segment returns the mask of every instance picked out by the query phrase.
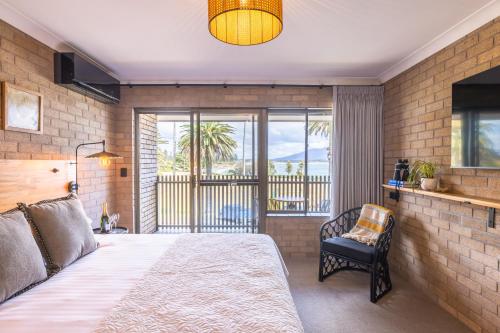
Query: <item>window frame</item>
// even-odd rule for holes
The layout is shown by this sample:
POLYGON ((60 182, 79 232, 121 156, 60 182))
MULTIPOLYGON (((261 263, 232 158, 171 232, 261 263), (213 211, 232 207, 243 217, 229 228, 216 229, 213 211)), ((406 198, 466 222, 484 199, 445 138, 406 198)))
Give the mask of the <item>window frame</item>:
MULTIPOLYGON (((269 199, 270 199, 268 191, 269 187, 269 176, 266 171, 265 184, 266 193, 265 210, 265 217, 281 217, 285 216, 296 217, 308 217, 329 216, 331 212, 323 213, 315 213, 309 211, 309 182, 309 138, 310 134, 309 127, 309 122, 310 114, 316 111, 331 113, 332 117, 331 126, 333 127, 333 108, 267 108, 266 113, 265 152, 263 157, 263 161, 267 170, 269 163, 269 116, 273 114, 291 114, 304 115, 305 128, 304 129, 304 145, 305 149, 304 154, 304 180, 302 184, 304 187, 303 191, 304 199, 303 209, 299 210, 269 210, 269 199)), ((329 153, 332 153, 332 136, 331 132, 328 139, 329 143, 329 153)), ((329 178, 331 179, 331 174, 329 174, 329 178)))

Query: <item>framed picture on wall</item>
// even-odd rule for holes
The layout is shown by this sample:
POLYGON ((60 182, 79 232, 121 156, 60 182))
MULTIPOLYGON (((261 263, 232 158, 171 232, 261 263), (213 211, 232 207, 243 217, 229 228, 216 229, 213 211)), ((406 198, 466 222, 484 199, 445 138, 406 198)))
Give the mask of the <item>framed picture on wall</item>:
POLYGON ((2 97, 1 101, 2 119, 2 128, 5 130, 9 130, 37 134, 43 134, 43 96, 39 93, 5 82, 2 82, 2 97))

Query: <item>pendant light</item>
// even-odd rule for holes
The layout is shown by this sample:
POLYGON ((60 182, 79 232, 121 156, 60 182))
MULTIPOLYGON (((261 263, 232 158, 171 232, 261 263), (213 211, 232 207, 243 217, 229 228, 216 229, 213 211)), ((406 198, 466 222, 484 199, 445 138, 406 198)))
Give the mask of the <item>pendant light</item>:
POLYGON ((244 46, 255 45, 265 43, 277 37, 283 31, 283 17, 282 0, 208 0, 209 31, 216 39, 229 44, 244 46))

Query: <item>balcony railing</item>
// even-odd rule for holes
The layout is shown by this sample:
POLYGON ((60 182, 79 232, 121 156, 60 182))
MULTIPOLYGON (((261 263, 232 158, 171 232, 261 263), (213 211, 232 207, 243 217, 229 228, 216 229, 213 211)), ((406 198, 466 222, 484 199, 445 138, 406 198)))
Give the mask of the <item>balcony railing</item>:
POLYGON ((157 213, 158 229, 161 230, 177 232, 190 232, 192 227, 190 217, 191 207, 193 204, 193 200, 191 192, 191 183, 189 175, 169 175, 165 176, 157 176, 157 213))
POLYGON ((273 213, 290 213, 319 214, 325 214, 329 212, 330 208, 330 176, 309 176, 306 183, 305 176, 291 176, 269 176, 268 181, 268 212, 273 213), (306 185, 308 190, 306 195, 306 185), (307 208, 306 205, 306 198, 307 200, 307 208))
MULTIPOLYGON (((256 232, 258 225, 257 217, 259 204, 258 195, 258 187, 252 184, 218 185, 202 186, 200 193, 200 211, 195 213, 190 182, 190 176, 184 175, 166 175, 157 177, 158 223, 158 230, 169 232, 256 232), (190 214, 197 214, 197 218, 190 219, 190 214)), ((268 193, 267 212, 277 214, 328 214, 330 203, 330 176, 309 176, 307 180, 302 176, 268 176, 268 193)), ((212 176, 209 180, 223 181, 237 180, 236 176, 212 176)), ((248 180, 245 176, 237 178, 248 180)))

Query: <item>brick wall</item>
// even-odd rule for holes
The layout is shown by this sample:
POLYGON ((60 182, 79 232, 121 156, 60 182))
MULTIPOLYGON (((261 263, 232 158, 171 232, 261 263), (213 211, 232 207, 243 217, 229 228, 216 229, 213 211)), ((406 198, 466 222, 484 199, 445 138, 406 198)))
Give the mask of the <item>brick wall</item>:
MULTIPOLYGON (((5 81, 43 94, 44 100, 44 135, 39 135, 0 130, 0 158, 4 159, 63 160, 74 160, 75 147, 82 142, 97 141, 105 139, 112 144, 112 111, 110 107, 82 95, 75 93, 53 83, 53 50, 4 22, 0 20, 0 81, 5 81)), ((79 167, 79 173, 80 193, 87 213, 96 221, 100 215, 102 201, 108 201, 113 210, 113 194, 111 190, 114 179, 114 168, 100 169, 95 161, 81 159, 79 167)), ((98 150, 88 149, 81 154, 89 154, 98 150)))
MULTIPOLYGON (((138 87, 130 88, 124 87, 121 92, 122 99, 119 105, 115 106, 116 136, 116 148, 118 153, 126 157, 117 163, 116 168, 126 167, 133 172, 133 162, 134 153, 133 149, 134 135, 133 131, 134 125, 133 108, 177 108, 194 108, 198 107, 209 108, 244 108, 291 107, 323 107, 327 108, 332 106, 332 88, 298 88, 290 87, 286 88, 248 87, 183 87, 179 88, 171 87, 138 87)), ((133 184, 134 174, 129 171, 129 176, 125 178, 117 177, 116 204, 124 222, 129 228, 133 228, 134 210, 134 188, 133 184)), ((301 237, 302 245, 296 245, 304 255, 311 253, 309 246, 310 238, 305 239, 301 237)), ((312 225, 317 226, 313 219, 304 219, 300 228, 297 223, 295 230, 303 230, 313 228, 312 225)), ((291 253, 298 255, 297 248, 282 244, 285 254, 291 253)), ((273 230, 282 230, 277 224, 291 224, 287 219, 280 219, 272 225, 273 230)), ((310 230, 310 237, 317 237, 317 230, 310 230)), ((278 242, 289 241, 288 235, 284 235, 278 242)), ((274 231, 269 231, 275 236, 278 234, 274 231)))
POLYGON ((157 117, 153 114, 139 114, 140 144, 141 149, 140 154, 140 162, 139 183, 140 191, 140 219, 141 223, 140 228, 140 233, 152 233, 156 231, 156 218, 157 212, 156 199, 157 159, 157 117))
POLYGON ((283 256, 290 257, 319 257, 319 231, 322 223, 329 219, 328 217, 279 217, 275 216, 266 218, 266 233, 272 237, 278 246, 283 256))
MULTIPOLYGON (((499 284, 500 230, 486 227, 487 212, 486 208, 410 194, 404 194, 400 203, 396 204, 386 197, 385 204, 397 211, 398 221, 391 255, 392 267, 408 278, 449 312, 477 332, 500 332, 499 306, 500 302, 499 284)), ((391 80, 385 84, 384 122, 385 128, 385 180, 391 178, 396 159, 403 157, 411 160, 422 159, 435 161, 443 166, 441 170, 441 183, 456 192, 492 198, 500 198, 500 170, 450 169, 451 143, 451 89, 452 83, 500 64, 500 19, 496 19, 391 80)), ((497 216, 497 226, 500 221, 497 216)))

